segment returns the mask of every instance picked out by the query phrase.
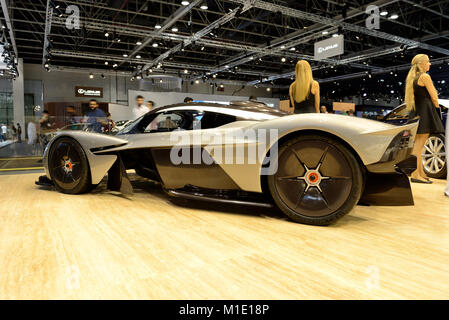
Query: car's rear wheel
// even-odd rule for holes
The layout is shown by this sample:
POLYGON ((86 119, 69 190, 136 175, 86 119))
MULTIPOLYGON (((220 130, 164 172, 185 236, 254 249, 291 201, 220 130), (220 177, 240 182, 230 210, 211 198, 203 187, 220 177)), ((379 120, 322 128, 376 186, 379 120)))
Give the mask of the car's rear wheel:
POLYGON ((445 147, 445 139, 444 135, 440 134, 435 134, 428 137, 423 150, 422 155, 423 168, 427 176, 433 178, 446 178, 447 172, 447 161, 445 147))
POLYGON ((304 135, 289 140, 280 147, 278 154, 278 168, 276 173, 268 177, 268 187, 273 198, 278 207, 290 218, 301 223, 316 225, 329 225, 352 210, 360 199, 363 186, 363 174, 361 166, 353 154, 341 143, 335 139, 318 135, 304 135))
POLYGON ((78 194, 86 192, 92 189, 89 166, 87 158, 84 151, 78 142, 71 138, 63 137, 53 143, 49 152, 48 165, 51 180, 53 181, 56 189, 61 192, 69 194, 78 194))

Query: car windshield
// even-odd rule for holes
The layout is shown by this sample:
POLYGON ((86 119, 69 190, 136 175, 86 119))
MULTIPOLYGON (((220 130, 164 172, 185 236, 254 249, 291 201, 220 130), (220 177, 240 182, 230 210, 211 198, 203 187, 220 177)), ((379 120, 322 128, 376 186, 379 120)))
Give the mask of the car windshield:
POLYGON ((127 123, 125 125, 121 130, 116 133, 118 135, 131 133, 131 132, 134 128, 136 124, 140 122, 140 120, 145 116, 142 116, 136 119, 137 120, 130 121, 127 123))

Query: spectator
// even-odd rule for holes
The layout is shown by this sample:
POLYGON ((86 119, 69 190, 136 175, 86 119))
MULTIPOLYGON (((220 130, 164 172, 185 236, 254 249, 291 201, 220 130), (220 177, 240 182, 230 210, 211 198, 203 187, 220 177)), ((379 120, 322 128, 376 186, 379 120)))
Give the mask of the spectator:
POLYGON ((150 111, 154 109, 154 105, 155 106, 153 101, 147 101, 147 107, 149 110, 150 111))
POLYGON ((53 124, 50 123, 50 116, 48 111, 44 109, 41 119, 39 120, 40 128, 40 134, 39 132, 40 139, 43 149, 45 149, 45 147, 48 143, 47 132, 48 134, 51 130, 52 131, 53 124))
POLYGON ((144 105, 144 98, 140 95, 136 97, 136 105, 133 109, 132 111, 133 115, 133 119, 132 120, 138 119, 139 118, 148 112, 149 112, 149 108, 144 105))
POLYGON ((189 97, 187 97, 184 99, 184 103, 193 103, 193 98, 189 97))
POLYGON ((348 110, 348 116, 355 116, 354 110, 348 110))
POLYGON ((319 105, 320 107, 320 88, 318 82, 313 79, 312 70, 310 64, 304 60, 300 60, 296 65, 296 81, 291 84, 289 91, 290 101, 295 113, 320 113, 319 105))
POLYGON ((28 144, 33 145, 37 142, 37 133, 36 126, 33 120, 28 123, 27 131, 28 139, 28 144))
POLYGON ((405 101, 407 108, 413 116, 418 115, 420 119, 414 146, 412 153, 417 157, 417 169, 411 175, 411 182, 420 183, 432 183, 426 176, 423 167, 423 163, 421 155, 425 144, 430 134, 444 133, 444 128, 437 110, 439 108, 438 95, 431 78, 427 72, 429 71, 431 64, 428 56, 424 54, 418 54, 412 60, 412 65, 406 78, 405 101))
POLYGON ((18 143, 22 143, 22 129, 19 123, 17 123, 17 136, 18 140, 17 141, 18 143))
POLYGON ((249 97, 249 101, 257 102, 257 97, 253 95, 249 97))
POLYGON ((323 113, 328 113, 326 106, 322 105, 320 108, 320 112, 323 113))
POLYGON ((108 112, 106 115, 107 123, 108 124, 104 125, 103 130, 104 133, 111 133, 113 128, 115 127, 115 123, 111 118, 111 114, 108 112))
POLYGON ((13 141, 16 141, 17 137, 17 130, 15 126, 13 125, 15 124, 11 124, 12 136, 13 141))
POLYGON ((6 141, 7 137, 7 126, 4 124, 2 124, 1 127, 1 135, 0 133, 1 139, 2 141, 6 141))
POLYGON ((103 125, 107 125, 106 114, 104 111, 99 108, 99 106, 98 102, 94 99, 91 99, 89 103, 90 110, 87 115, 89 116, 88 123, 90 124, 90 128, 93 132, 100 133, 102 132, 102 127, 103 125))

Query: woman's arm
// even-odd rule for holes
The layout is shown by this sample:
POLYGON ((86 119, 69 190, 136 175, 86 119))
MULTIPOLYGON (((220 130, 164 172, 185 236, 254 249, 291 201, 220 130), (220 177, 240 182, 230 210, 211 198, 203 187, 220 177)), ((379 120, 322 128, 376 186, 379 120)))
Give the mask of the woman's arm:
POLYGON ((313 82, 312 90, 312 94, 314 94, 315 98, 315 107, 316 113, 320 113, 320 87, 318 82, 316 81, 313 82))
POLYGON ((289 89, 290 105, 290 112, 293 113, 294 111, 295 104, 294 101, 292 94, 292 86, 295 84, 292 84, 289 89))
POLYGON ((436 108, 439 108, 438 98, 438 94, 436 89, 431 78, 429 74, 423 74, 420 78, 421 82, 425 85, 426 88, 429 93, 432 102, 436 108))

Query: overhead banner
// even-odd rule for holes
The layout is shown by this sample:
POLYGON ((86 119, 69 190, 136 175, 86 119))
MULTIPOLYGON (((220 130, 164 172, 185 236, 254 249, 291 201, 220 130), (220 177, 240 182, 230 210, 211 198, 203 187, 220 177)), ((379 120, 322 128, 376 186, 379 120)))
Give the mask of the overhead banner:
POLYGON ((93 97, 102 98, 103 96, 103 88, 93 87, 86 87, 76 86, 75 89, 75 96, 78 97, 93 97))
POLYGON ((322 41, 316 42, 314 46, 315 50, 314 51, 314 59, 319 60, 324 59, 344 54, 344 35, 338 35, 340 36, 330 38, 322 41))

